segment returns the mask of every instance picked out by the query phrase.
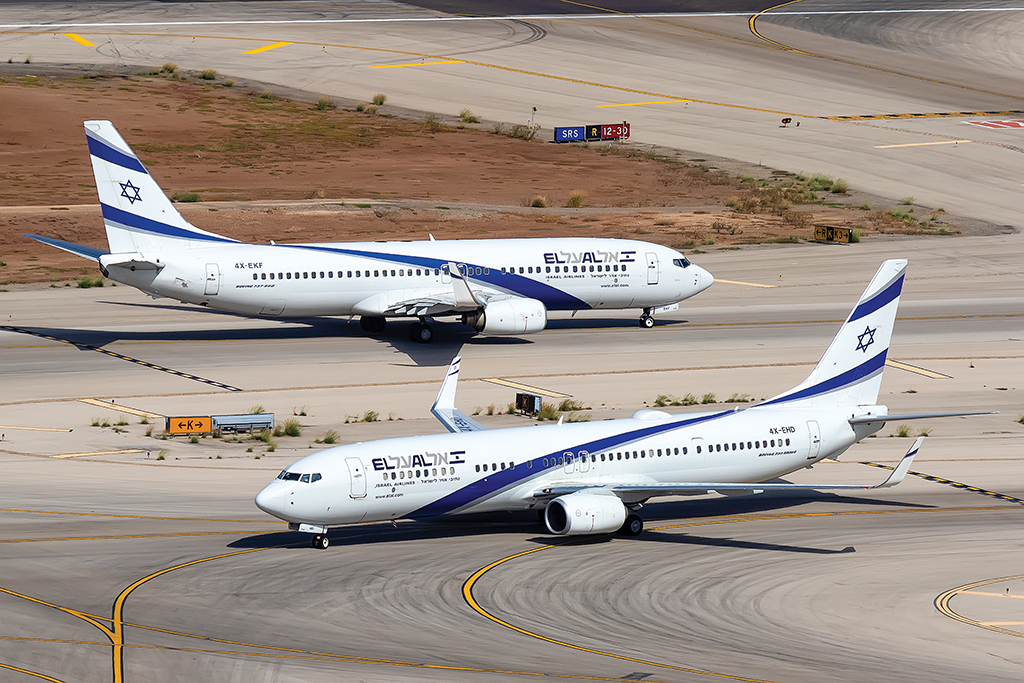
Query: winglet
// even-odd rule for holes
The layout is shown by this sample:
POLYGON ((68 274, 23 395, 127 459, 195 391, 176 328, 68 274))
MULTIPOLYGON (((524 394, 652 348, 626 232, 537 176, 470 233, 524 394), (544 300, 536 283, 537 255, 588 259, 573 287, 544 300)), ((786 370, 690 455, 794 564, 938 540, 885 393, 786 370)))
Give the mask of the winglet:
POLYGON ((457 356, 451 362, 436 399, 431 409, 431 413, 451 432, 460 432, 483 431, 484 427, 455 408, 454 404, 461 360, 461 357, 457 356))
POLYGON ((450 262, 447 265, 451 278, 456 301, 456 310, 475 309, 483 308, 483 305, 474 295, 469 286, 468 282, 456 263, 450 262))
POLYGON ((886 488, 894 486, 902 482, 908 471, 924 440, 924 437, 918 437, 900 462, 886 480, 873 488, 886 488))

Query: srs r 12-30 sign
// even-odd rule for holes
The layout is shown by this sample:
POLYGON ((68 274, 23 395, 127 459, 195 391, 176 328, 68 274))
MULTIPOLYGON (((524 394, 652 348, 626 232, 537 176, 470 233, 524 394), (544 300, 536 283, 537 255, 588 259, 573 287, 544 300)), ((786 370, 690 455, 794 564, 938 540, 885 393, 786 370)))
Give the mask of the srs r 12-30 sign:
POLYGON ((619 139, 627 139, 630 135, 630 125, 627 121, 613 124, 590 124, 585 126, 563 127, 555 127, 554 141, 560 143, 569 142, 592 141, 619 139))

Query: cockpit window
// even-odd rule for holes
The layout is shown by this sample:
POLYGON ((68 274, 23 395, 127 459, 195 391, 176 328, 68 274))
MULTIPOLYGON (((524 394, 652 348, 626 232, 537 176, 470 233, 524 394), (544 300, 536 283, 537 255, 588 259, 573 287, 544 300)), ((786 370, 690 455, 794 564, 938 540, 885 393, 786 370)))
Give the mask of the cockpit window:
POLYGON ((309 483, 310 479, 310 474, 306 473, 308 474, 302 474, 300 478, 300 481, 304 483, 309 483))
POLYGON ((280 474, 278 478, 283 480, 290 481, 296 481, 300 479, 300 474, 295 472, 290 472, 286 470, 280 474))
POLYGON ((691 265, 691 264, 685 256, 681 258, 671 260, 674 265, 681 268, 685 268, 691 265))
POLYGON ((320 473, 315 473, 311 475, 311 477, 310 481, 313 482, 319 481, 322 477, 320 473))

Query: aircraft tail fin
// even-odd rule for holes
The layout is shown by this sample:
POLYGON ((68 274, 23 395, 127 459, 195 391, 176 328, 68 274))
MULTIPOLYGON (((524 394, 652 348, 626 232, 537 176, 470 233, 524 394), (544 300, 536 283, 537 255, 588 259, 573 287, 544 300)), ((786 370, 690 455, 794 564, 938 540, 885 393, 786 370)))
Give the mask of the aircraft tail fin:
POLYGON ((826 351, 808 378, 798 386, 762 404, 799 404, 817 407, 837 407, 876 404, 907 266, 907 259, 886 260, 880 267, 826 351))
POLYGON ((138 252, 145 253, 170 249, 180 249, 215 242, 232 242, 237 241, 193 227, 176 209, 110 121, 95 120, 84 122, 84 126, 109 245, 110 253, 138 252))

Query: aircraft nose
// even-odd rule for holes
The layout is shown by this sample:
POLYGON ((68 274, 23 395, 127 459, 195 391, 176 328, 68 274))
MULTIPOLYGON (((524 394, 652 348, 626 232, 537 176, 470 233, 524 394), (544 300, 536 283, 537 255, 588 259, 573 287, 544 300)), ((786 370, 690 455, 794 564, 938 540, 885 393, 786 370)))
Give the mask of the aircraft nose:
POLYGON ((267 513, 277 517, 282 518, 284 498, 283 491, 273 482, 258 493, 255 499, 255 503, 258 508, 267 513))
POLYGON ((699 287, 699 291, 703 291, 710 287, 715 281, 713 275, 708 271, 700 267, 699 287))

